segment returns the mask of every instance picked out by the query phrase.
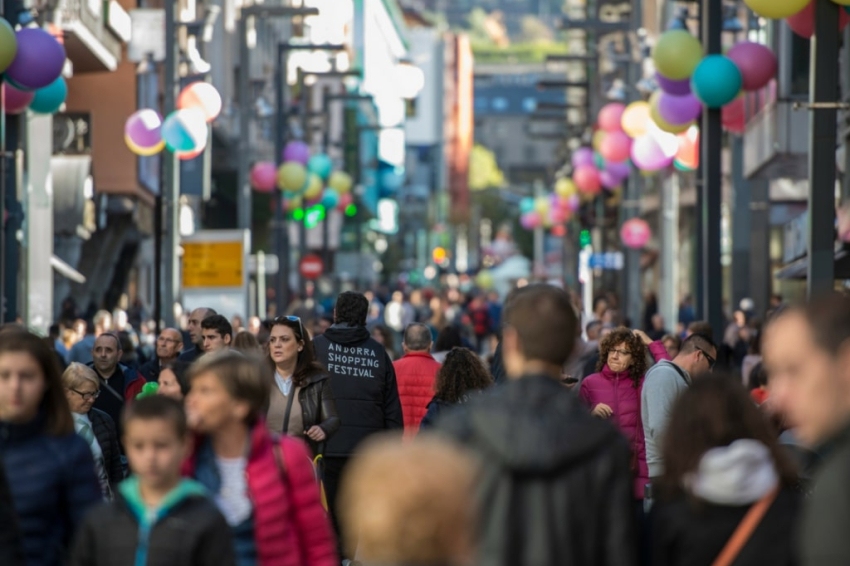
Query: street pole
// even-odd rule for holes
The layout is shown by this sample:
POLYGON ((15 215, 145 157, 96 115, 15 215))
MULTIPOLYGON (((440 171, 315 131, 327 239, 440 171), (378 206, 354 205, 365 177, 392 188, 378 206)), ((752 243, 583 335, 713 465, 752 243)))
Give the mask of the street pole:
MULTIPOLYGON (((175 327, 174 307, 179 287, 178 277, 179 271, 178 257, 179 237, 179 165, 175 153, 165 150, 162 154, 162 179, 161 196, 164 228, 162 242, 164 260, 162 264, 163 287, 162 292, 162 317, 166 327, 175 327)), ((166 0, 164 4, 165 14, 165 31, 166 51, 164 65, 163 115, 167 116, 175 110, 177 91, 179 80, 177 69, 177 63, 179 59, 179 48, 176 38, 176 27, 175 0, 166 0)))
MULTIPOLYGON (((627 248, 625 254, 625 312, 634 328, 640 328, 641 322, 641 315, 642 295, 641 291, 640 250, 627 248)), ((639 217, 643 178, 636 170, 632 169, 624 190, 623 220, 627 220, 639 217)), ((630 45, 629 52, 630 56, 627 70, 628 84, 631 90, 639 80, 642 72, 642 64, 634 60, 634 46, 630 45)), ((630 16, 632 29, 640 29, 642 22, 642 0, 634 0, 630 16)), ((627 40, 631 43, 631 39, 627 40)))
POLYGON ((749 180, 744 176, 743 147, 744 141, 741 135, 734 134, 730 136, 731 169, 734 198, 734 209, 732 223, 732 275, 731 280, 733 309, 744 297, 751 298, 751 282, 748 273, 750 264, 754 261, 761 261, 765 258, 755 259, 751 254, 750 228, 752 224, 751 209, 752 196, 749 180))
MULTIPOLYGON (((702 178, 700 203, 701 207, 702 262, 697 278, 703 281, 702 318, 709 322, 716 336, 723 332, 725 323, 722 307, 722 271, 720 247, 721 228, 722 164, 721 158, 722 136, 721 109, 706 109, 702 112, 701 145, 701 167, 702 178)), ((703 0, 701 6, 701 21, 703 41, 709 55, 722 53, 721 37, 723 18, 723 3, 715 0, 703 0)))
POLYGON ((750 292, 758 313, 763 316, 768 311, 771 289, 770 254, 770 205, 769 180, 756 178, 748 181, 750 188, 750 214, 751 218, 750 245, 750 292))
POLYGON ((249 87, 250 63, 250 54, 247 42, 247 16, 244 12, 238 20, 239 62, 238 93, 239 103, 239 132, 237 178, 237 227, 242 230, 250 230, 252 213, 252 196, 249 177, 250 157, 250 122, 252 117, 249 87))
POLYGON ((814 0, 815 18, 810 57, 810 111, 808 225, 808 297, 812 298, 834 290, 834 192, 836 179, 834 149, 836 143, 837 129, 836 95, 838 88, 839 33, 835 24, 838 20, 840 7, 829 0, 814 0))
POLYGON ((674 329, 677 322, 678 291, 677 286, 678 277, 679 209, 680 174, 675 172, 666 179, 661 182, 661 259, 661 282, 658 300, 659 311, 667 324, 667 328, 674 329))
MULTIPOLYGON (((283 209, 284 200, 282 191, 276 190, 273 198, 274 204, 274 225, 273 229, 274 241, 273 249, 278 257, 279 268, 275 280, 275 294, 277 306, 277 315, 283 314, 290 303, 290 291, 289 287, 290 273, 290 248, 289 233, 283 209)), ((287 44, 279 43, 277 47, 277 54, 275 72, 276 106, 275 161, 278 167, 283 163, 283 153, 287 132, 286 99, 286 84, 288 72, 288 61, 287 44)))

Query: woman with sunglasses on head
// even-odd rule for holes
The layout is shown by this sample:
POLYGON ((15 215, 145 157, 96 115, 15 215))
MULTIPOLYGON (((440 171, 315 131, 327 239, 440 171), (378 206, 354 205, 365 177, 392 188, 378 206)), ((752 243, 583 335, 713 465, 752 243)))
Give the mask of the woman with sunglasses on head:
POLYGON ((321 445, 340 428, 340 422, 330 384, 330 375, 316 360, 311 337, 306 333, 300 317, 284 316, 275 319, 270 323, 269 359, 274 371, 274 384, 272 388, 267 416, 267 425, 271 431, 301 437, 308 443, 314 455, 321 453, 321 445))
POLYGON ((117 485, 124 479, 125 474, 116 427, 114 422, 108 414, 92 407, 100 392, 100 383, 93 369, 73 361, 62 375, 62 381, 74 422, 75 431, 88 443, 95 461, 95 468, 104 498, 110 501, 116 492, 117 485))
POLYGON ((0 463, 6 474, 22 538, 26 564, 44 566, 58 566, 64 563, 64 556, 74 532, 89 509, 102 500, 91 451, 85 441, 76 434, 55 356, 41 338, 20 328, 0 328, 0 463))

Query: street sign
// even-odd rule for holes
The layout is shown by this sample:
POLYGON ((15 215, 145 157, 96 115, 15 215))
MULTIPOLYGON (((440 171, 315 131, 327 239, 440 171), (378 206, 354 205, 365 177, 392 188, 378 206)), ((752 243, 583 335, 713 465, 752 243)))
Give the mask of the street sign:
POLYGON ((197 241, 183 243, 183 288, 240 287, 244 284, 244 275, 243 270, 244 262, 242 242, 234 241, 197 241))
POLYGON ((305 279, 312 280, 318 279, 322 274, 324 270, 324 265, 322 259, 318 256, 313 254, 309 254, 302 257, 299 266, 299 272, 305 279))
POLYGON ((624 266, 624 256, 622 252, 607 252, 605 253, 595 253, 591 255, 588 262, 588 266, 592 269, 615 270, 622 270, 624 266))
MULTIPOLYGON (((277 255, 271 254, 264 254, 262 263, 264 275, 273 275, 278 273, 279 269, 279 260, 277 255)), ((249 273, 253 275, 259 272, 260 263, 258 261, 258 255, 253 254, 248 257, 248 265, 249 273)))

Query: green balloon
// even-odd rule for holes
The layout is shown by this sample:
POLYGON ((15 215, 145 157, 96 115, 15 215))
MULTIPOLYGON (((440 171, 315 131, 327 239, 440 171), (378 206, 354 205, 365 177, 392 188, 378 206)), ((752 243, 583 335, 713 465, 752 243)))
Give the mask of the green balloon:
POLYGON ((652 56, 657 72, 665 78, 673 80, 683 80, 689 78, 703 57, 703 49, 698 39, 685 30, 671 30, 663 33, 658 40, 652 52, 652 56))
POLYGON ((4 73, 12 63, 17 53, 17 44, 15 32, 9 22, 4 19, 0 18, 0 73, 4 73))

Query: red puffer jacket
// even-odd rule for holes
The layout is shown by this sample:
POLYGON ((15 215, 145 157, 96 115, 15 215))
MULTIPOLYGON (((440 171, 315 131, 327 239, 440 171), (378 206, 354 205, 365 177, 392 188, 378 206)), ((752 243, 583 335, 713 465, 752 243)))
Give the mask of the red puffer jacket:
MULTIPOLYGON (((274 437, 267 431, 265 423, 260 420, 251 431, 251 443, 246 470, 249 495, 253 505, 254 536, 259 566, 335 566, 339 565, 334 537, 326 514, 321 504, 320 494, 308 450, 302 442, 290 437, 274 437), (274 447, 275 442, 279 442, 282 471, 274 447)), ((197 459, 197 451, 184 463, 183 474, 193 477, 197 459)), ((200 446, 201 442, 196 441, 195 446, 200 446)))
POLYGON ((412 352, 393 363, 395 371, 399 396, 401 402, 406 436, 412 436, 418 432, 421 421, 427 412, 427 408, 434 395, 434 383, 440 365, 429 353, 417 352, 412 352))
MULTIPOLYGON (((611 407, 614 414, 610 417, 630 443, 633 453, 634 492, 636 498, 643 499, 645 485, 649 481, 644 434, 641 415, 641 393, 644 375, 636 388, 628 372, 614 373, 606 363, 601 372, 590 375, 582 381, 579 396, 591 410, 598 404, 603 403, 611 407)), ((654 342, 649 345, 649 349, 656 361, 670 359, 662 342, 654 342)))

